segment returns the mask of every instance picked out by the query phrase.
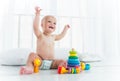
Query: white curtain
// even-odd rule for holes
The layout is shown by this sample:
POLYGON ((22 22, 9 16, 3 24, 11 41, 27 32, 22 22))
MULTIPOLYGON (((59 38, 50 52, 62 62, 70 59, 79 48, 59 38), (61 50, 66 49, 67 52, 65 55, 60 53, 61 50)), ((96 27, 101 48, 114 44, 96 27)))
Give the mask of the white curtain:
POLYGON ((5 2, 4 3, 0 3, 1 4, 5 4, 3 5, 2 5, 4 14, 2 14, 0 19, 2 18, 0 25, 0 51, 1 51, 14 48, 18 48, 18 45, 19 41, 21 43, 19 47, 24 48, 31 48, 31 47, 35 48, 35 40, 31 40, 32 38, 36 39, 33 33, 31 35, 32 29, 32 21, 34 17, 34 8, 35 6, 39 6, 43 9, 41 13, 41 15, 45 15, 49 14, 54 15, 57 17, 58 21, 57 25, 58 27, 55 33, 59 33, 63 28, 65 24, 70 24, 71 27, 64 39, 58 42, 56 42, 56 47, 61 47, 72 48, 72 47, 82 53, 96 54, 102 56, 111 57, 115 57, 115 58, 120 56, 120 42, 119 44, 120 38, 120 23, 120 5, 119 7, 120 1, 118 0, 5 0, 5 2), (23 15, 21 17, 17 16, 19 14, 23 15), (19 30, 18 24, 19 24, 21 28, 19 30), (20 38, 18 38, 18 34, 20 34, 20 38), (20 32, 20 33, 17 32, 21 31, 20 32), (33 42, 32 43, 32 44, 29 43, 33 42), (31 17, 28 16, 33 16, 31 17), (21 20, 20 22, 18 21, 21 20))

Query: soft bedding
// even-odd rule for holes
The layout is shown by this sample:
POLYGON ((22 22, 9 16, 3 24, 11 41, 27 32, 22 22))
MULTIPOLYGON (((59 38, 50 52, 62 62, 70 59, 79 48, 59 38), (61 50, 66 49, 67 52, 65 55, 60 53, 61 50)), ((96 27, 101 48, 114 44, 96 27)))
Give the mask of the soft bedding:
MULTIPOLYGON (((14 49, 11 49, 0 53, 0 64, 5 65, 25 65, 29 54, 31 53, 29 52, 35 52, 35 50, 28 48, 18 48, 14 49)), ((67 60, 68 59, 69 51, 70 50, 72 49, 68 48, 55 48, 55 58, 58 59, 63 59, 67 60)), ((81 61, 91 62, 92 60, 92 62, 95 61, 101 61, 101 58, 94 54, 95 55, 91 54, 81 54, 80 55, 79 50, 77 50, 77 53, 80 60, 81 61)))

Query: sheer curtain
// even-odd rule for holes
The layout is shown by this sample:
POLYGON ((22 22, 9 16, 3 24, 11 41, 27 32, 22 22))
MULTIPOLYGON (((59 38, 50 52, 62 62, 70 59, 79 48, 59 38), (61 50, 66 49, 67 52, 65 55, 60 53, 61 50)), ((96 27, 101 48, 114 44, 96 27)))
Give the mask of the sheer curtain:
POLYGON ((120 23, 120 7, 119 5, 120 1, 118 0, 6 0, 5 5, 1 5, 6 8, 5 11, 3 7, 3 10, 4 14, 2 14, 1 18, 2 18, 0 26, 1 26, 0 30, 1 30, 0 34, 1 38, 0 43, 0 51, 1 51, 14 48, 19 48, 17 47, 24 48, 34 48, 36 47, 35 42, 35 37, 33 33, 32 26, 32 24, 34 16, 34 8, 35 6, 39 6, 43 9, 41 13, 41 19, 43 15, 45 15, 50 14, 55 16, 58 20, 57 27, 58 25, 58 27, 55 33, 60 33, 60 32, 63 28, 65 24, 70 24, 71 27, 64 39, 58 42, 56 42, 56 47, 74 48, 80 52, 83 53, 96 54, 102 56, 111 57, 115 57, 115 58, 120 56, 120 42, 119 44, 120 38, 120 23), (18 14, 22 15, 21 17, 16 15, 18 15, 18 14), (20 38, 18 38, 19 33, 20 34, 20 38), (18 23, 20 25, 18 28, 18 23), (20 42, 20 45, 17 44, 20 42), (20 33, 17 32, 21 31, 20 32, 20 33), (18 21, 21 20, 20 22, 18 21))
POLYGON ((3 44, 4 46, 3 41, 4 41, 3 36, 4 36, 3 29, 4 28, 3 25, 4 14, 9 12, 8 11, 9 0, 3 0, 5 1, 0 1, 0 53, 3 49, 3 44))

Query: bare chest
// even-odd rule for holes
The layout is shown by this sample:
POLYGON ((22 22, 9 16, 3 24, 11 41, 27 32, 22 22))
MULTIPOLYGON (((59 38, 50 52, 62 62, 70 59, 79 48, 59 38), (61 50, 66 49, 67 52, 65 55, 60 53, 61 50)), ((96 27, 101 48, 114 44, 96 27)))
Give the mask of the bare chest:
POLYGON ((40 40, 39 38, 38 41, 37 41, 39 46, 45 47, 49 46, 53 46, 54 44, 54 38, 52 36, 48 37, 43 36, 40 40))

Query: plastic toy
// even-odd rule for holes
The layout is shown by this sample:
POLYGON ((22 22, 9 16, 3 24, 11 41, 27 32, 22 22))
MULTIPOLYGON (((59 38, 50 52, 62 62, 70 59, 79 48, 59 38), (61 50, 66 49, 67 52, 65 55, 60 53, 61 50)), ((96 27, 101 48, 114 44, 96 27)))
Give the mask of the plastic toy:
POLYGON ((86 66, 84 62, 81 62, 81 69, 84 70, 85 70, 85 66, 86 66))
POLYGON ((68 71, 66 68, 62 67, 58 67, 58 73, 61 74, 67 73, 68 71))
POLYGON ((58 74, 66 74, 64 73, 75 74, 80 73, 81 69, 80 67, 71 67, 67 68, 63 67, 58 67, 58 74))
POLYGON ((58 67, 58 74, 63 74, 67 73, 72 74, 77 74, 81 72, 83 70, 89 70, 90 68, 90 64, 85 64, 84 62, 80 62, 80 59, 79 61, 77 53, 73 48, 70 52, 69 50, 69 55, 67 63, 67 68, 63 67, 58 67))
POLYGON ((85 70, 89 70, 90 68, 90 64, 86 64, 85 66, 85 70))
POLYGON ((39 67, 41 63, 41 62, 37 57, 34 61, 34 73, 38 73, 39 71, 39 67))
POLYGON ((90 64, 86 64, 83 62, 81 62, 81 69, 84 70, 89 70, 90 68, 90 64))

